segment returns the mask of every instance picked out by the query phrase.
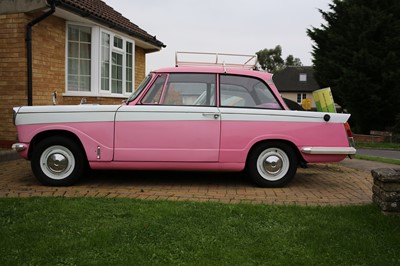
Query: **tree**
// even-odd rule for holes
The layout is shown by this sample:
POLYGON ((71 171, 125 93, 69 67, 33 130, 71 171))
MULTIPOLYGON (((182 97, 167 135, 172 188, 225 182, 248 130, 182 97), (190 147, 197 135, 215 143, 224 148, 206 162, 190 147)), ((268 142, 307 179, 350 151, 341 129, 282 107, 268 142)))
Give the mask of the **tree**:
POLYGON ((299 58, 294 58, 293 55, 289 55, 289 57, 288 55, 285 61, 285 66, 302 66, 302 64, 299 58))
POLYGON ((280 45, 277 45, 276 47, 272 49, 268 49, 266 48, 257 52, 257 56, 258 62, 263 70, 267 70, 266 71, 271 73, 275 73, 279 71, 288 66, 301 66, 302 64, 299 58, 294 58, 293 55, 289 55, 286 59, 287 60, 283 60, 282 55, 282 49, 280 45))
POLYGON ((396 124, 396 118, 400 113, 400 1, 394 0, 333 0, 329 11, 320 11, 326 23, 319 28, 314 27, 307 30, 307 34, 314 42, 312 55, 316 78, 321 87, 331 86, 334 99, 352 114, 352 122, 356 132, 367 133, 372 129, 379 130, 388 130, 396 124))

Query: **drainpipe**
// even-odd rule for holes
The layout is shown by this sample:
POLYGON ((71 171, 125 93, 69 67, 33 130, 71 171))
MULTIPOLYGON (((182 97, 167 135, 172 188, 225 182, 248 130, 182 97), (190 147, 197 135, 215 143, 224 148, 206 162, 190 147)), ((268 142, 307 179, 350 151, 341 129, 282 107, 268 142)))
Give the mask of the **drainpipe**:
POLYGON ((27 76, 28 82, 27 80, 28 90, 28 106, 32 106, 32 97, 33 99, 32 86, 33 88, 32 81, 33 77, 32 70, 32 27, 36 24, 43 20, 54 13, 55 11, 56 1, 51 1, 50 8, 50 10, 29 22, 26 27, 27 27, 26 39, 27 51, 27 76))

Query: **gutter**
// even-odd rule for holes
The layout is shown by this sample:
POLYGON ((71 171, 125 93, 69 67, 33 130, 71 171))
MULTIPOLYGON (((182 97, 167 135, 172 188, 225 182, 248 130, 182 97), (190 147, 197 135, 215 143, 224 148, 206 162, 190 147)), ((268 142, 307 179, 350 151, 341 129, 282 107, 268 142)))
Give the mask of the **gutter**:
POLYGON ((33 86, 32 82, 33 78, 32 63, 32 27, 38 23, 45 19, 51 15, 55 12, 55 6, 57 1, 51 1, 50 8, 50 10, 29 22, 26 27, 27 29, 26 36, 27 58, 27 74, 28 96, 28 106, 32 106, 33 98, 33 86))

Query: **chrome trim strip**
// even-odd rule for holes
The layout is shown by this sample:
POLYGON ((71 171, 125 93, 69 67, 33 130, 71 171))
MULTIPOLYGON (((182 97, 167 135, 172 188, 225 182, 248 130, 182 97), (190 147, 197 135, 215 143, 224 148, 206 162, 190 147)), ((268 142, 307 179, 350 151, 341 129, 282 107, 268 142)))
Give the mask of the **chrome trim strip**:
POLYGON ((302 147, 302 152, 306 154, 327 154, 325 155, 334 154, 332 155, 340 154, 349 155, 356 154, 356 149, 352 147, 304 147, 303 149, 302 147))

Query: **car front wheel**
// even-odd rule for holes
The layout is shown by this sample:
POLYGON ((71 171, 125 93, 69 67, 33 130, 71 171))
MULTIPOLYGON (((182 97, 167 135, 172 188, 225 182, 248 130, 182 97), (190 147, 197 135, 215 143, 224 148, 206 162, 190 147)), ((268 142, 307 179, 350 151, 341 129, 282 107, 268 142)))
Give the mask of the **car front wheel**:
POLYGON ((38 143, 34 148, 31 161, 31 167, 33 172, 36 177, 42 184, 50 186, 66 186, 71 185, 77 181, 83 174, 85 169, 85 157, 83 152, 77 143, 67 138, 59 136, 47 138, 38 143))
POLYGON ((249 175, 255 184, 261 187, 282 187, 291 181, 295 175, 297 170, 297 157, 292 147, 285 143, 276 141, 272 142, 264 143, 256 147, 249 156, 247 167, 249 175))

